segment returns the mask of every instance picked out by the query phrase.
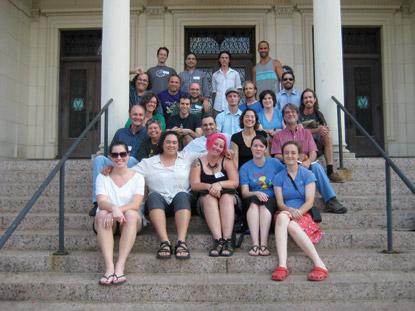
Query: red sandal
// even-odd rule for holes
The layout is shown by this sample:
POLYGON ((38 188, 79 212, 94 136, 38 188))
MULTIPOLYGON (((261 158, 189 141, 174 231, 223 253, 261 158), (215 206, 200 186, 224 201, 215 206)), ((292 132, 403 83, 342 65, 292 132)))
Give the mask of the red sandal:
POLYGON ((328 276, 329 275, 328 270, 320 267, 314 267, 312 271, 308 274, 308 280, 311 281, 321 281, 325 280, 328 276))
POLYGON ((274 271, 272 274, 272 280, 277 281, 283 281, 288 277, 289 273, 288 269, 284 267, 278 266, 274 271))

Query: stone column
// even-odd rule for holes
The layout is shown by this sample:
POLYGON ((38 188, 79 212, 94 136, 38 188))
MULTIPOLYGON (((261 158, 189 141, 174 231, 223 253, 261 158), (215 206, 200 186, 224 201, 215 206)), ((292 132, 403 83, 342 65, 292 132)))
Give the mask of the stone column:
MULTIPOLYGON (((114 101, 109 108, 109 142, 111 142, 113 136, 118 128, 123 127, 128 117, 129 97, 129 90, 128 85, 129 81, 130 39, 130 0, 103 0, 102 52, 101 87, 101 106, 104 106, 109 99, 113 97, 114 101)), ((101 142, 103 142, 104 127, 102 121, 101 134, 101 142)))
MULTIPOLYGON (((314 43, 315 67, 315 85, 320 107, 327 121, 332 133, 333 144, 338 145, 337 114, 337 109, 335 103, 331 100, 331 96, 335 96, 340 102, 344 104, 343 60, 341 28, 341 19, 340 0, 313 0, 314 43)), ((343 119, 343 146, 344 144, 344 117, 343 119)))

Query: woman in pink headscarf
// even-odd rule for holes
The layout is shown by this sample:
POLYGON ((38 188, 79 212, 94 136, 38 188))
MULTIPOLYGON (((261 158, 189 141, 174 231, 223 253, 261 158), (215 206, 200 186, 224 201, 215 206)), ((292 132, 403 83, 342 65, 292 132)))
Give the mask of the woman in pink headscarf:
POLYGON ((234 210, 236 189, 239 183, 239 175, 233 162, 225 157, 227 150, 227 144, 226 137, 220 133, 215 133, 208 136, 206 144, 207 150, 207 154, 194 161, 190 174, 190 181, 192 190, 200 194, 197 206, 200 207, 199 211, 202 217, 204 217, 213 236, 213 246, 209 252, 209 256, 215 257, 220 256, 228 257, 233 255, 233 251, 231 239, 233 229, 235 212, 234 210))

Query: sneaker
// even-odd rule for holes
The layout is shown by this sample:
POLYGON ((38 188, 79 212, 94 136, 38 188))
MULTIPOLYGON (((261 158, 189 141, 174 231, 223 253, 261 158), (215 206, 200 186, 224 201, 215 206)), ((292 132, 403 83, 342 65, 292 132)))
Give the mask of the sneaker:
POLYGON ((334 197, 335 198, 331 198, 326 204, 326 208, 325 211, 330 213, 343 214, 347 212, 347 208, 345 207, 334 197))
POLYGON ((344 183, 344 180, 340 174, 336 172, 334 172, 329 175, 328 176, 331 182, 336 183, 344 183))

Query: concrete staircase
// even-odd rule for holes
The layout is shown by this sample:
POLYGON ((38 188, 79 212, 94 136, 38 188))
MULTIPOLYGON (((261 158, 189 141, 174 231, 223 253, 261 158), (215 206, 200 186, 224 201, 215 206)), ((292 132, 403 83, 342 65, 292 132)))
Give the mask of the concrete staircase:
MULTIPOLYGON (((251 257, 246 255, 251 243, 247 236, 241 248, 230 258, 211 258, 206 255, 211 243, 207 227, 199 217, 192 217, 188 240, 192 258, 188 261, 154 259, 158 241, 150 225, 139 235, 126 267, 128 282, 122 286, 102 287, 97 282, 103 270, 103 263, 92 228, 92 220, 87 214, 90 207, 90 160, 72 160, 67 163, 66 184, 65 245, 70 254, 66 256, 53 256, 58 244, 58 177, 51 185, 0 252, 0 310, 111 310, 115 308, 126 310, 308 310, 312 309, 329 310, 415 310, 415 198, 393 173, 394 248, 401 252, 396 254, 381 253, 386 247, 386 235, 384 165, 380 159, 346 159, 346 166, 353 169, 353 181, 343 184, 334 184, 338 197, 349 209, 349 213, 344 215, 323 214, 322 228, 327 232, 317 248, 330 271, 330 278, 320 283, 306 282, 306 275, 312 268, 311 261, 290 241, 289 247, 289 266, 292 273, 284 283, 270 281, 270 275, 277 263, 274 236, 270 237, 271 257, 251 257)), ((0 230, 3 231, 26 202, 52 167, 56 161, 1 161, 0 166, 0 230)), ((415 180, 415 159, 396 159, 397 163, 411 180, 415 180)), ((170 218, 171 241, 175 241, 174 226, 170 218)), ((320 198, 316 204, 322 205, 320 198)))

